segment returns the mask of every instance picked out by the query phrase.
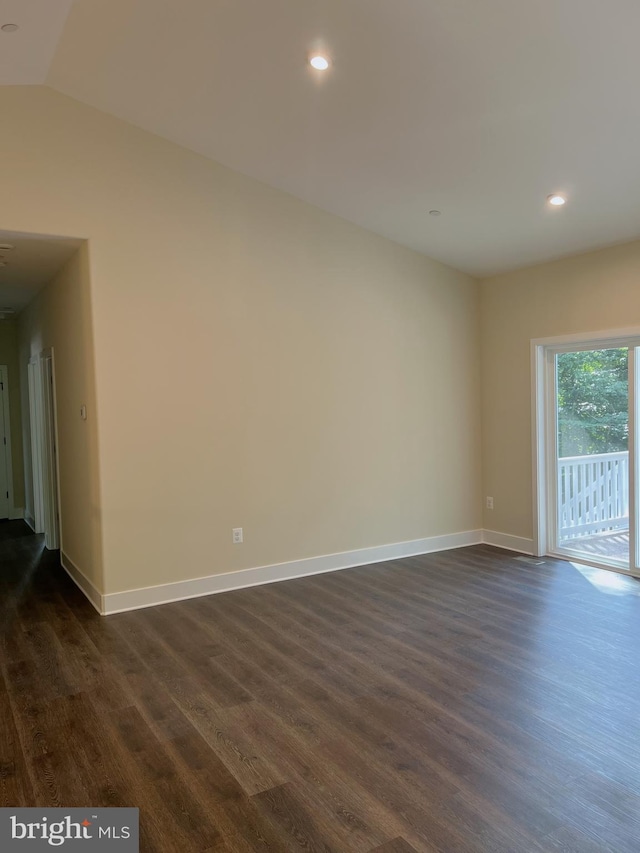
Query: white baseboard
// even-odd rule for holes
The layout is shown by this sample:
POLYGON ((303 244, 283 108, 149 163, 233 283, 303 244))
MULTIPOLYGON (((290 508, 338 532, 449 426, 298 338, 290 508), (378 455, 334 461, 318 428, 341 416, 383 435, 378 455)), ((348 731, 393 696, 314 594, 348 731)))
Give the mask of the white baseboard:
POLYGON ((483 530, 483 543, 488 544, 508 550, 516 551, 524 554, 533 555, 533 540, 508 534, 487 530, 483 530))
MULTIPOLYGON (((340 553, 315 557, 294 561, 155 586, 101 595, 101 612, 106 615, 234 590, 322 573, 478 544, 483 542, 483 531, 475 530, 340 553)), ((90 597, 78 579, 69 572, 80 588, 90 597)), ((82 575, 83 583, 89 583, 82 575)), ((92 589, 99 596, 98 590, 92 589)), ((98 610, 98 605, 91 599, 98 610)))
POLYGON ((99 614, 104 615, 104 608, 103 595, 73 562, 62 550, 60 553, 60 561, 62 566, 70 577, 98 612, 99 614))
POLYGON ((71 560, 67 555, 61 552, 61 565, 100 614, 108 615, 240 589, 372 564, 485 543, 524 554, 533 554, 533 540, 489 530, 474 530, 464 532, 321 556, 159 585, 107 594, 102 594, 71 560))
POLYGON ((24 518, 24 508, 11 508, 9 515, 9 520, 20 520, 24 518))
POLYGON ((27 513, 25 512, 24 516, 24 520, 26 524, 30 527, 33 532, 35 533, 35 521, 33 517, 27 513))

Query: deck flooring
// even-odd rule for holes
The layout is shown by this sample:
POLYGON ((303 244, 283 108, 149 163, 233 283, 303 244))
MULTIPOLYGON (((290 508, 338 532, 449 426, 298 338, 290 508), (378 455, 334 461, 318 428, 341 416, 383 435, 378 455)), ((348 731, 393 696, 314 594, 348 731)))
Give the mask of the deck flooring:
POLYGON ((597 560, 601 558, 622 561, 628 564, 629 556, 629 529, 617 531, 612 533, 587 536, 566 540, 561 546, 577 550, 583 554, 585 558, 597 560))

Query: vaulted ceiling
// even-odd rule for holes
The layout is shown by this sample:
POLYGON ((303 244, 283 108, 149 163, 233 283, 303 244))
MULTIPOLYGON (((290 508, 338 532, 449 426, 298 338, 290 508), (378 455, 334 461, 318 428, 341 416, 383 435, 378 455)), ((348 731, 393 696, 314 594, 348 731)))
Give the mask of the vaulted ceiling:
POLYGON ((13 17, 21 30, 0 36, 0 48, 11 43, 11 54, 0 63, 1 84, 40 82, 463 270, 481 276, 640 237, 640 172, 638 168, 640 51, 640 3, 633 0, 383 0, 75 0, 0 0, 0 24, 13 17), (323 74, 310 70, 306 58, 318 46, 332 58, 332 67, 323 74), (550 209, 545 198, 557 190, 566 193, 569 202, 561 209, 550 209))

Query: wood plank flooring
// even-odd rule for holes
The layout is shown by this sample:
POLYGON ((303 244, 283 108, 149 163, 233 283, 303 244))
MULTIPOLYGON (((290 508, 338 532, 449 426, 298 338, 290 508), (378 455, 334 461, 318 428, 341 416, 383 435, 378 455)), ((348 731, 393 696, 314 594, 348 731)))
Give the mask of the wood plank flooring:
POLYGON ((337 853, 538 853, 542 851, 636 853, 640 848, 640 582, 550 559, 540 566, 486 545, 344 571, 104 618, 99 617, 23 522, 2 522, 0 530, 0 805, 140 806, 142 850, 164 853, 278 851, 337 853))

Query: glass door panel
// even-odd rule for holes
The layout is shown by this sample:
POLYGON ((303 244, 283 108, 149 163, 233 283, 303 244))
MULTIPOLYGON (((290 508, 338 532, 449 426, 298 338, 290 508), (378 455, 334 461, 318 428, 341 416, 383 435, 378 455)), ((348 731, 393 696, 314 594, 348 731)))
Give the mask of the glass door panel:
POLYGON ((624 347, 557 353, 556 358, 557 490, 556 546, 559 552, 628 570, 630 557, 629 538, 630 501, 629 452, 629 349, 624 347))

